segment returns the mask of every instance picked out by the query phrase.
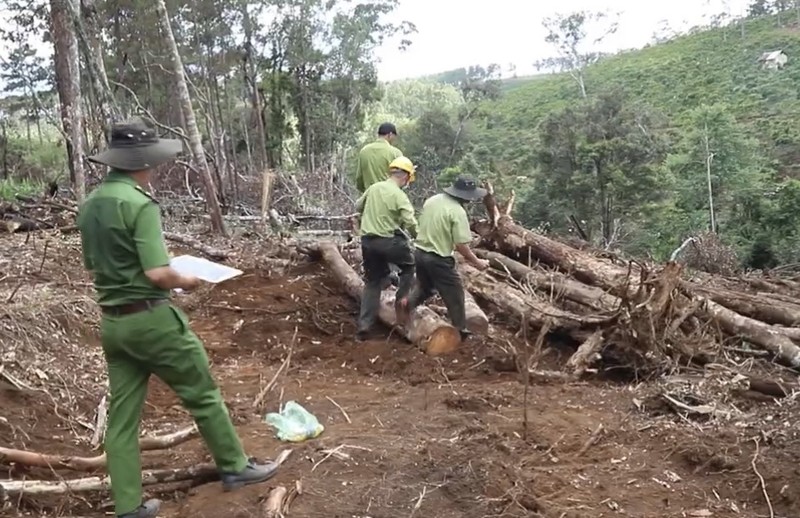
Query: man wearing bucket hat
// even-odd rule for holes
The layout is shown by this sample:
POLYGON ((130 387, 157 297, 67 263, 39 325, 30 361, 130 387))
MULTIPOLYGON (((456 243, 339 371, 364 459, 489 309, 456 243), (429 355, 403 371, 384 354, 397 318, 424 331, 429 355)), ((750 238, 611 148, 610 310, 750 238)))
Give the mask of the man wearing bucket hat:
POLYGON ((108 175, 80 208, 77 222, 81 235, 84 264, 93 275, 98 302, 102 309, 101 342, 107 364, 110 393, 105 449, 116 516, 128 518, 152 518, 157 516, 161 502, 155 499, 142 503, 141 467, 139 445, 139 423, 150 376, 155 374, 175 391, 196 422, 220 472, 224 490, 230 490, 269 479, 278 469, 274 463, 260 465, 247 458, 217 386, 211 375, 203 344, 191 330, 186 315, 169 302, 169 291, 176 288, 193 289, 200 284, 199 279, 179 274, 169 266, 170 260, 163 238, 158 203, 144 190, 155 167, 172 159, 183 149, 181 140, 160 139, 154 130, 137 119, 113 125, 108 148, 88 160, 110 167, 108 175))
POLYGON ((488 191, 477 186, 474 179, 467 177, 458 177, 452 185, 444 189, 444 193, 437 194, 425 201, 420 217, 419 232, 416 240, 415 262, 417 281, 407 298, 400 300, 399 306, 405 314, 402 320, 407 320, 409 313, 438 291, 446 306, 449 318, 454 326, 461 331, 462 339, 468 336, 465 308, 464 290, 453 255, 456 250, 470 263, 477 268, 483 270, 489 267, 489 262, 476 257, 470 248, 471 234, 468 218, 463 204, 483 199, 488 191))
POLYGON ((400 270, 396 300, 400 300, 407 294, 413 282, 414 272, 414 259, 406 232, 416 236, 417 225, 412 204, 402 188, 415 180, 415 171, 413 163, 407 157, 398 157, 389 165, 389 179, 371 185, 355 204, 361 216, 361 240, 365 285, 362 296, 357 335, 357 340, 364 340, 368 337, 376 321, 380 305, 380 295, 384 280, 389 273, 391 264, 400 270))

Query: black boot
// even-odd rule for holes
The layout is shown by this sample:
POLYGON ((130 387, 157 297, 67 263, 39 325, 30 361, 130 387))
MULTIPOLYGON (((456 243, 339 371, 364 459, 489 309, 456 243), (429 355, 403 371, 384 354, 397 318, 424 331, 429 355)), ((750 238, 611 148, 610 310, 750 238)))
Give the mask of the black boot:
POLYGON ((246 467, 240 473, 222 473, 221 478, 224 491, 231 491, 249 485, 264 482, 268 480, 274 476, 278 470, 279 465, 271 461, 264 464, 256 464, 253 459, 250 459, 246 467))
POLYGON ((151 499, 140 506, 137 510, 117 516, 119 518, 156 518, 160 509, 161 501, 157 499, 151 499))

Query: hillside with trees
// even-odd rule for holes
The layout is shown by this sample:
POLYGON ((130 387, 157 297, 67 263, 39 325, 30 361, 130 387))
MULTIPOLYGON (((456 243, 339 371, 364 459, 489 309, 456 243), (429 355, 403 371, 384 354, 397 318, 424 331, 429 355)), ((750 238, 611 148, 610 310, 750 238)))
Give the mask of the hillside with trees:
MULTIPOLYGON (((458 153, 464 158, 459 168, 477 170, 506 186, 514 186, 520 199, 516 217, 527 225, 551 232, 581 234, 595 244, 664 259, 686 239, 710 230, 731 246, 742 266, 760 268, 796 262, 800 256, 800 229, 792 216, 800 202, 798 159, 800 155, 800 132, 796 123, 800 110, 797 86, 800 82, 800 27, 796 8, 773 14, 755 5, 749 17, 718 27, 702 27, 644 48, 611 56, 572 56, 558 60, 564 72, 512 80, 499 87, 499 94, 481 104, 458 153), (783 50, 789 60, 781 69, 769 69, 760 59, 763 54, 783 50)), ((431 79, 459 84, 458 70, 431 79)), ((588 16, 578 22, 591 23, 588 16)))

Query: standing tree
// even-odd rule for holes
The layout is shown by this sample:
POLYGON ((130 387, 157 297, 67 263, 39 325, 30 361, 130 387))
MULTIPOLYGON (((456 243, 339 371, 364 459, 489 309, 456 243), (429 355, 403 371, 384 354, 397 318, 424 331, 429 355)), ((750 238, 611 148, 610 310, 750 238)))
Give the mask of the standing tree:
POLYGON ((192 157, 202 179, 205 190, 206 202, 210 214, 213 231, 224 236, 227 235, 215 186, 206 158, 192 103, 184 73, 183 63, 172 31, 169 17, 164 0, 157 0, 156 5, 165 44, 170 51, 175 83, 188 136, 192 157))
POLYGON ((547 117, 540 125, 539 136, 538 170, 534 184, 535 188, 528 199, 523 200, 521 216, 529 223, 535 225, 547 222, 557 229, 573 226, 568 222, 571 217, 585 221, 582 228, 591 240, 599 234, 598 243, 609 248, 620 238, 621 226, 624 221, 633 222, 644 205, 657 200, 665 194, 658 188, 660 181, 658 167, 664 148, 663 143, 649 128, 655 125, 654 117, 645 109, 629 105, 621 95, 610 93, 566 108, 547 117))
POLYGON ((555 69, 568 72, 578 85, 583 98, 587 97, 585 81, 585 71, 588 66, 598 61, 602 54, 596 51, 584 48, 589 37, 589 29, 598 35, 590 42, 592 46, 599 44, 608 36, 616 32, 618 25, 616 15, 612 16, 602 12, 595 12, 579 11, 568 15, 560 14, 544 19, 543 24, 548 32, 545 41, 553 46, 556 50, 557 56, 541 60, 535 63, 536 69, 555 69))
POLYGON ((71 181, 78 201, 82 202, 85 197, 86 185, 83 164, 83 125, 78 42, 72 13, 78 10, 72 3, 77 0, 50 0, 51 32, 54 45, 55 79, 61 107, 61 119, 66 141, 71 181))
POLYGON ((683 232, 695 232, 704 227, 715 233, 728 222, 733 229, 733 222, 739 220, 738 214, 748 199, 761 197, 763 190, 763 168, 756 158, 757 143, 746 135, 743 129, 733 118, 729 107, 719 104, 709 106, 704 104, 690 112, 687 125, 682 132, 682 137, 666 160, 665 165, 675 182, 676 204, 684 215, 683 232))

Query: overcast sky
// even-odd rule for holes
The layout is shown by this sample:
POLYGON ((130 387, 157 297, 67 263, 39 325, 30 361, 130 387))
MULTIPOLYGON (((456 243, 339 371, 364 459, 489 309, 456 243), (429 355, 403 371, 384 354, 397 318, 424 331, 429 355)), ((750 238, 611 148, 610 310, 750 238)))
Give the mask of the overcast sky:
POLYGON ((663 2, 640 0, 561 0, 552 3, 529 0, 475 0, 471 2, 460 0, 401 0, 395 16, 399 20, 408 20, 417 25, 418 33, 412 37, 412 46, 404 52, 396 51, 396 45, 387 45, 379 51, 379 77, 384 80, 436 73, 445 70, 477 64, 499 63, 505 69, 508 63, 515 63, 519 76, 535 72, 532 62, 554 55, 544 42, 545 32, 541 20, 558 12, 566 13, 582 10, 607 10, 621 13, 618 32, 608 39, 602 50, 609 51, 640 47, 651 41, 653 34, 665 19, 674 30, 700 25, 711 14, 728 12, 737 17, 745 13, 749 0, 671 0, 663 2))
MULTIPOLYGON (((412 44, 407 51, 397 51, 397 41, 388 43, 378 50, 380 80, 391 80, 429 74, 476 64, 498 63, 506 70, 509 64, 515 64, 518 76, 534 73, 533 63, 537 60, 552 56, 553 52, 543 40, 545 35, 541 20, 558 12, 567 13, 579 10, 605 10, 620 13, 618 32, 607 39, 600 50, 607 51, 640 47, 651 41, 653 35, 666 21, 673 30, 682 30, 707 22, 709 15, 725 12, 737 17, 744 13, 749 0, 673 0, 659 3, 642 0, 560 0, 554 4, 529 0, 475 0, 468 2, 461 0, 400 0, 398 8, 393 16, 399 21, 408 20, 416 25, 418 32, 412 36, 412 44)), ((0 55, 5 56, 7 50, 5 42, 0 42, 0 55)), ((49 54, 50 46, 39 42, 38 47, 49 54)), ((0 7, 0 26, 4 17, 0 7)))

